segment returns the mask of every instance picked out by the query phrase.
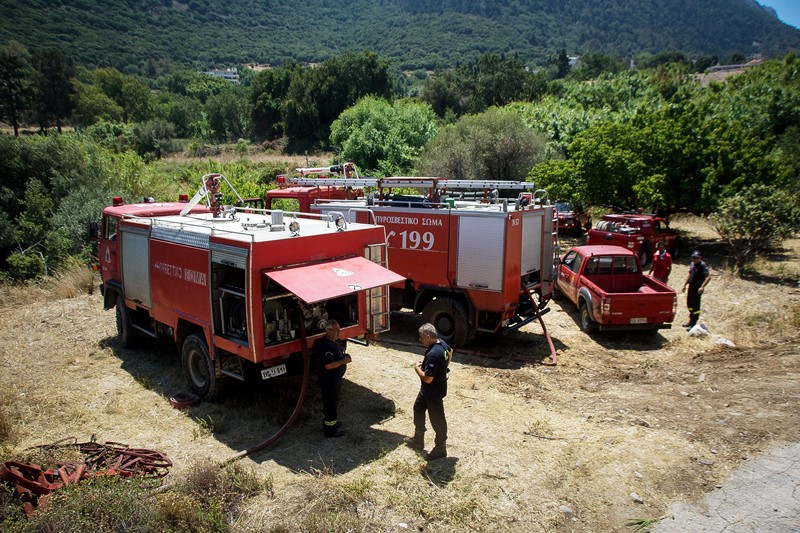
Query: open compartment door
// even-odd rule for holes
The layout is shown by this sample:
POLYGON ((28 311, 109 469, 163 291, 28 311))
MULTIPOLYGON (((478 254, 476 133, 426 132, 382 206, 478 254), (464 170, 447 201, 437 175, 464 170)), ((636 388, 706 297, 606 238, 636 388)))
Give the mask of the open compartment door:
POLYGON ((310 304, 403 281, 405 278, 363 257, 354 257, 332 261, 278 270, 264 272, 265 275, 291 292, 306 303, 310 304))

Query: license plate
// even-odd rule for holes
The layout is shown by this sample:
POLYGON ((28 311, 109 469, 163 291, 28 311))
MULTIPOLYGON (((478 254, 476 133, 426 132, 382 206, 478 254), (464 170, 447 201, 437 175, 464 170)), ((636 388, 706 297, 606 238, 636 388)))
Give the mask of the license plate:
POLYGON ((645 317, 638 317, 634 318, 631 318, 630 321, 631 324, 646 324, 647 322, 647 318, 645 317))
POLYGON ((282 364, 275 366, 264 369, 261 372, 261 376, 264 380, 279 376, 287 373, 287 368, 285 364, 282 364))

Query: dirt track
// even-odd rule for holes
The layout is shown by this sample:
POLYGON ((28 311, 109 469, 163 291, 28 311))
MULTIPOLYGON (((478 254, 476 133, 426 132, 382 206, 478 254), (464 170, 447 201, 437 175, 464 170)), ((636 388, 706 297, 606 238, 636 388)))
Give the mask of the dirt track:
MULTIPOLYGON (((323 440, 319 426, 320 400, 313 385, 299 422, 278 444, 245 460, 262 474, 273 476, 275 495, 253 499, 235 528, 284 526, 290 529, 440 530, 465 529, 493 531, 624 531, 629 520, 661 517, 673 500, 695 501, 718 484, 742 461, 778 444, 800 442, 800 415, 797 409, 800 348, 796 326, 786 325, 800 305, 799 288, 736 280, 722 273, 709 284, 702 317, 713 336, 690 339, 680 326, 656 335, 586 335, 577 330, 577 313, 568 301, 553 303, 545 319, 559 353, 558 367, 537 365, 549 352, 539 327, 531 325, 502 339, 479 338, 469 348, 484 355, 455 355, 446 407, 450 425, 449 458, 428 464, 401 443, 411 429, 410 407, 419 384, 410 366, 423 352, 416 344, 416 321, 406 313, 392 315, 392 331, 378 345, 349 347, 354 362, 347 370, 342 412, 348 433, 341 439, 323 440), (309 522, 320 511, 328 520, 309 522), (717 343, 723 338, 734 342, 735 348, 717 343)), ((186 412, 171 409, 168 397, 185 388, 177 354, 170 345, 148 344, 137 350, 124 350, 117 344, 113 312, 103 312, 99 294, 0 309, 0 383, 15 424, 14 452, 72 435, 164 450, 176 464, 171 475, 178 476, 195 461, 208 457, 220 461, 268 436, 286 418, 296 399, 297 379, 277 380, 257 389, 237 389, 217 403, 202 404, 186 412)))

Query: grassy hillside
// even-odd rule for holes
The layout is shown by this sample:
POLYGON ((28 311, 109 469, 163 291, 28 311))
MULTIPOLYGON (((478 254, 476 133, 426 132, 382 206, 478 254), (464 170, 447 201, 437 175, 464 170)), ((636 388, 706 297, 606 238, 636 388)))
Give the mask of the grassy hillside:
POLYGON ((643 3, 632 0, 563 0, 556 2, 541 0, 468 1, 464 0, 268 0, 256 2, 245 0, 105 0, 101 2, 88 0, 0 0, 0 43, 14 38, 30 48, 59 47, 82 65, 110 66, 150 75, 166 66, 205 67, 255 63, 279 64, 291 59, 305 62, 318 61, 347 50, 374 50, 405 68, 449 67, 484 52, 519 53, 527 62, 536 63, 564 48, 569 53, 596 51, 622 56, 673 50, 715 55, 725 59, 734 53, 774 56, 800 49, 800 31, 781 23, 771 11, 750 0, 651 0, 643 3))

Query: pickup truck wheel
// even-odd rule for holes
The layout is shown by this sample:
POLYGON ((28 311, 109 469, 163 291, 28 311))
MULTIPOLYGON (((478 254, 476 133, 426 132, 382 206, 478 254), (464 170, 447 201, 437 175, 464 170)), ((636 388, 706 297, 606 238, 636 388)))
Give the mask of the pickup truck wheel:
POLYGON ((640 249, 639 254, 639 258, 643 270, 647 265, 648 266, 651 259, 650 249, 648 245, 643 245, 640 249))
POLYGON ((595 331, 596 327, 591 317, 587 303, 582 303, 580 307, 579 314, 579 322, 580 328, 583 332, 588 333, 595 331))
POLYGON ((202 334, 195 333, 187 337, 183 344, 182 351, 182 364, 185 376, 193 392, 203 400, 210 400, 216 395, 218 388, 218 383, 213 362, 210 357, 208 348, 202 334))
POLYGON ((129 311, 125 304, 124 299, 120 294, 116 301, 116 322, 118 337, 123 347, 128 348, 134 347, 136 343, 137 337, 136 333, 131 323, 129 311))
POLYGON ((439 337, 452 347, 457 348, 462 346, 467 342, 469 335, 469 328, 466 309, 461 302, 452 298, 444 297, 434 299, 426 305, 422 312, 422 317, 423 321, 433 324, 439 334, 439 337))

